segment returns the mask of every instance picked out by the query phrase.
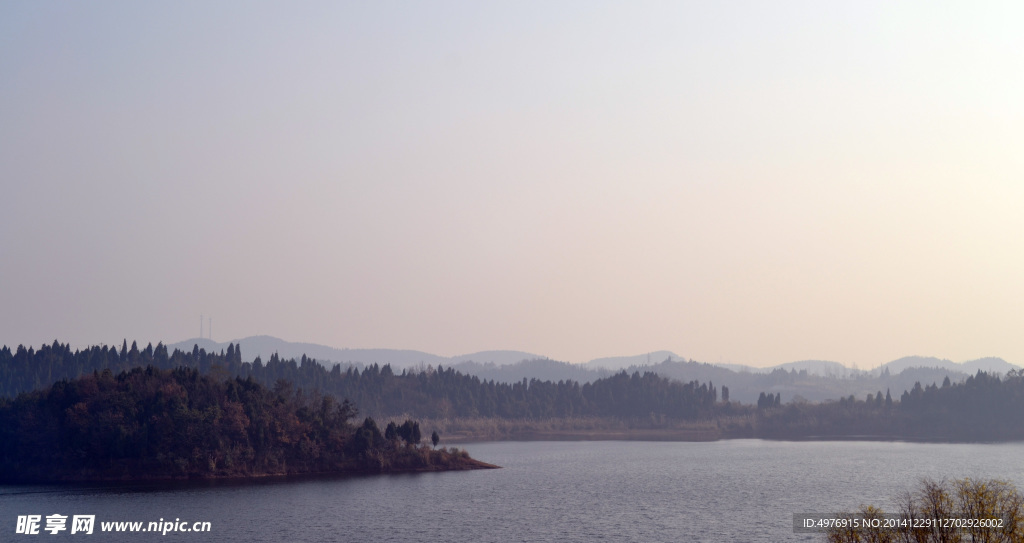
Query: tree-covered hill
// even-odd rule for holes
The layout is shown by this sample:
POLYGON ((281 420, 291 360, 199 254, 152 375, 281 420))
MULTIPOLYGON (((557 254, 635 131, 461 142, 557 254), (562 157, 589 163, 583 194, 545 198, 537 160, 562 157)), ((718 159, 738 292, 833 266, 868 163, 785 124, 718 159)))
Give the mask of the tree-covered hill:
POLYGON ((941 384, 921 385, 918 381, 911 389, 898 394, 878 391, 861 399, 850 396, 839 401, 816 404, 793 403, 777 406, 763 406, 759 411, 756 426, 758 436, 770 438, 826 438, 847 437, 960 441, 1007 441, 1024 439, 1024 373, 1015 370, 1002 377, 979 372, 958 384, 947 379, 941 384))
MULTIPOLYGON (((221 381, 238 378, 291 394, 322 394, 357 404, 364 413, 378 418, 481 419, 512 421, 576 420, 587 419, 598 428, 620 427, 675 430, 689 423, 718 429, 706 435, 721 437, 926 439, 957 441, 1024 439, 1024 421, 1016 415, 1024 411, 1024 377, 1014 370, 1002 377, 981 372, 958 383, 946 378, 941 385, 908 384, 906 389, 882 387, 865 395, 845 395, 838 401, 809 402, 784 400, 775 387, 760 392, 756 407, 729 401, 732 385, 673 380, 651 372, 622 372, 589 382, 525 380, 507 383, 486 380, 445 367, 394 372, 389 365, 329 369, 311 359, 283 360, 274 355, 267 361, 243 362, 239 349, 231 344, 219 354, 196 348, 169 353, 163 345, 141 349, 124 341, 120 349, 99 346, 76 351, 56 342, 38 350, 0 348, 0 383, 6 396, 45 386, 58 380, 148 366, 168 370, 186 368, 221 381)), ((799 373, 778 370, 766 376, 781 383, 806 378, 799 373)), ((860 387, 881 383, 866 378, 860 387)))
POLYGON ((61 379, 68 379, 106 369, 115 372, 151 365, 160 369, 192 368, 205 375, 248 378, 267 386, 273 386, 280 380, 287 380, 296 389, 315 391, 352 401, 368 414, 380 417, 408 415, 419 417, 497 417, 514 419, 583 416, 690 419, 713 416, 717 409, 718 389, 711 383, 673 381, 651 373, 621 373, 591 382, 526 380, 510 383, 488 381, 444 367, 396 373, 388 366, 371 365, 363 369, 334 367, 329 370, 311 359, 285 360, 273 356, 265 363, 258 358, 253 363, 243 362, 239 349, 232 344, 222 353, 209 353, 195 346, 191 352, 176 350, 170 354, 163 345, 141 349, 124 341, 120 350, 106 346, 73 351, 66 345, 55 342, 36 350, 19 347, 13 354, 9 348, 0 349, 0 383, 6 396, 42 387, 61 379))
POLYGON ((411 471, 488 467, 460 453, 420 446, 419 424, 408 420, 402 433, 391 427, 383 434, 371 417, 358 426, 351 423, 358 412, 348 401, 338 402, 333 397, 294 392, 284 380, 273 391, 249 378, 222 379, 185 367, 165 371, 151 366, 114 374, 108 370, 58 382, 47 388, 0 401, 0 482, 255 476, 282 474, 338 472, 411 471))

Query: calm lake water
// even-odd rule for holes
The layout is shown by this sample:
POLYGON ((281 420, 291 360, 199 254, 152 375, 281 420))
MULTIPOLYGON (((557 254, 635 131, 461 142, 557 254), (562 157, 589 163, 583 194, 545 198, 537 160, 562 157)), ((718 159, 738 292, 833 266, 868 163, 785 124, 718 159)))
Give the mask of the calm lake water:
POLYGON ((821 535, 792 533, 793 513, 848 511, 868 502, 890 510, 899 492, 913 487, 921 477, 944 478, 977 477, 1006 479, 1024 489, 1024 443, 963 445, 871 442, 780 442, 753 440, 732 440, 707 443, 634 442, 497 442, 465 445, 473 457, 505 467, 497 470, 360 477, 146 485, 117 485, 0 487, 0 541, 225 541, 229 542, 410 541, 424 542, 657 541, 821 541, 821 535), (113 521, 160 521, 210 522, 210 533, 101 533, 101 523, 113 521), (17 516, 42 515, 40 535, 16 535, 17 516), (96 516, 93 535, 69 534, 72 514, 96 516), (68 515, 67 531, 55 536, 42 530, 49 514, 68 515))

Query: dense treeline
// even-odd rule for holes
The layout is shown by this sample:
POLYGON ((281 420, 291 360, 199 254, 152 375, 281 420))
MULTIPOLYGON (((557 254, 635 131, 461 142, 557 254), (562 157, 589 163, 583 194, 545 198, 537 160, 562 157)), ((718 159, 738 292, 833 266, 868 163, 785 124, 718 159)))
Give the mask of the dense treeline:
POLYGON ((298 389, 317 391, 350 400, 367 413, 382 417, 410 414, 420 417, 472 417, 537 418, 590 416, 655 419, 690 419, 713 416, 722 406, 716 406, 718 391, 712 383, 670 381, 653 373, 622 373, 582 385, 573 381, 552 381, 526 380, 512 384, 487 381, 446 368, 394 373, 389 365, 372 365, 363 369, 334 367, 330 370, 310 359, 282 360, 275 355, 265 363, 258 358, 252 363, 243 363, 240 350, 232 344, 221 354, 209 353, 195 346, 191 352, 175 351, 169 354, 162 344, 139 349, 134 341, 130 347, 124 342, 120 350, 104 346, 76 351, 55 341, 36 350, 20 347, 13 354, 7 346, 0 350, 0 381, 7 396, 45 386, 52 382, 107 369, 115 372, 150 365, 163 369, 186 367, 207 374, 248 378, 268 386, 285 379, 298 389))
POLYGON ((108 370, 54 383, 50 388, 0 400, 0 481, 84 480, 248 476, 276 474, 446 469, 461 469, 480 466, 463 454, 420 446, 419 424, 411 421, 382 433, 372 418, 366 418, 360 426, 352 425, 357 411, 348 401, 338 402, 333 397, 294 392, 284 380, 273 391, 249 378, 221 380, 186 367, 164 371, 151 366, 114 374, 108 370))
POLYGON ((821 402, 846 397, 852 394, 860 398, 880 390, 890 389, 895 394, 913 387, 915 382, 929 383, 934 381, 941 382, 947 376, 955 382, 964 381, 970 374, 940 368, 910 367, 892 375, 887 367, 881 373, 853 371, 844 375, 821 375, 810 373, 805 369, 792 369, 776 368, 768 373, 741 371, 692 361, 667 361, 639 368, 630 367, 625 370, 630 373, 637 369, 641 372, 650 371, 667 378, 685 381, 715 382, 730 387, 732 400, 750 404, 756 403, 759 393, 770 390, 775 394, 780 394, 782 402, 798 401, 821 402))
POLYGON ((864 437, 958 441, 1019 440, 1024 438, 1024 372, 1013 370, 1003 378, 980 372, 961 383, 951 383, 947 378, 941 386, 934 383, 923 388, 919 382, 910 390, 902 393, 899 401, 895 401, 889 391, 870 394, 863 400, 850 396, 839 401, 819 404, 790 404, 762 408, 759 412, 756 426, 758 436, 773 438, 830 437, 864 437))
MULTIPOLYGON (((651 372, 663 377, 684 382, 711 382, 729 386, 731 400, 749 404, 756 403, 760 393, 770 390, 780 396, 781 402, 800 401, 820 402, 852 395, 863 398, 868 393, 889 389, 895 391, 910 390, 916 382, 941 382, 947 377, 956 382, 964 381, 970 374, 944 368, 930 367, 908 367, 892 375, 887 367, 880 372, 853 371, 828 375, 809 373, 807 369, 776 368, 768 372, 743 371, 701 362, 669 359, 656 364, 632 366, 623 369, 629 374, 651 372)), ((453 366, 457 371, 497 382, 514 383, 526 377, 552 381, 569 380, 586 383, 614 375, 613 371, 545 359, 537 359, 502 365, 459 362, 453 366)))
POLYGON ((124 341, 119 349, 100 346, 78 351, 56 342, 38 350, 0 348, 0 385, 8 396, 64 379, 108 369, 114 372, 149 365, 164 369, 183 367, 222 379, 235 377, 272 387, 285 380, 296 390, 321 393, 354 402, 367 414, 380 418, 409 416, 439 420, 462 418, 529 421, 580 418, 627 420, 633 427, 656 428, 700 421, 720 421, 721 437, 927 439, 958 441, 1024 439, 1024 423, 1017 414, 1024 412, 1024 375, 1012 371, 1003 378, 981 372, 959 383, 923 386, 918 383, 905 392, 882 390, 867 395, 865 401, 851 396, 824 403, 782 402, 779 392, 762 392, 755 407, 728 402, 729 389, 723 385, 721 397, 713 383, 679 382, 651 373, 620 373, 591 382, 523 380, 515 383, 499 383, 440 367, 394 373, 389 365, 360 368, 326 367, 310 359, 283 360, 276 356, 243 364, 240 350, 233 344, 220 353, 209 353, 195 346, 190 352, 176 350, 170 354, 163 345, 141 349, 124 341))

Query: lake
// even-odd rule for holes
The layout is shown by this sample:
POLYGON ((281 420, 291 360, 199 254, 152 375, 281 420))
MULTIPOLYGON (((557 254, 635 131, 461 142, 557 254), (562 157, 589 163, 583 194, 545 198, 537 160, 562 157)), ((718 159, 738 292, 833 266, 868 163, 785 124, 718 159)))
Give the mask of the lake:
POLYGON ((899 492, 913 488, 920 478, 1002 478, 1024 489, 1024 444, 936 444, 889 442, 788 442, 753 440, 730 440, 714 442, 495 442, 464 445, 474 458, 504 466, 499 470, 350 477, 280 479, 234 482, 36 486, 0 486, 0 541, 148 541, 152 540, 249 542, 388 541, 446 542, 635 541, 822 541, 820 534, 793 534, 793 513, 830 513, 871 503, 892 511, 899 492), (101 532, 102 522, 158 522, 162 519, 173 528, 209 521, 210 532, 128 533, 101 532), (18 515, 41 515, 39 536, 15 534, 18 515), (73 515, 95 515, 94 534, 69 534, 73 515), (45 531, 47 514, 67 515, 67 530, 55 536, 45 531))

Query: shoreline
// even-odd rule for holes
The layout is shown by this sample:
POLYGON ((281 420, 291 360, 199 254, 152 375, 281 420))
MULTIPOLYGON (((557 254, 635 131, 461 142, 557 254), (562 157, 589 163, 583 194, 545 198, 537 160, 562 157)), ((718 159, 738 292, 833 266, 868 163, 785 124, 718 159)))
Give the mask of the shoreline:
POLYGON ((278 479, 363 476, 476 470, 487 469, 501 469, 501 466, 470 458, 460 458, 452 465, 404 466, 387 469, 359 468, 325 471, 300 471, 288 473, 269 473, 238 475, 221 475, 211 474, 195 476, 154 476, 150 477, 120 476, 74 478, 76 477, 41 479, 32 478, 18 479, 0 479, 0 484, 13 486, 24 485, 70 484, 153 483, 178 482, 182 483, 197 482, 236 482, 259 481, 278 479))
POLYGON ((868 434, 848 435, 774 435, 770 436, 758 435, 752 431, 719 431, 708 429, 668 428, 636 428, 632 429, 612 429, 605 431, 591 429, 583 430, 521 430, 499 435, 488 433, 477 434, 466 432, 445 436, 444 441, 452 445, 460 445, 470 443, 516 441, 641 441, 664 442, 709 442, 748 439, 783 442, 890 442, 956 444, 989 444, 1016 443, 1024 441, 1020 439, 959 440, 928 437, 868 434))
POLYGON ((532 419, 466 418, 438 419, 422 419, 422 425, 438 429, 443 443, 453 445, 467 443, 497 441, 656 441, 707 442, 735 439, 758 439, 772 441, 855 441, 962 444, 1011 443, 1024 441, 1019 435, 1009 432, 1004 436, 964 435, 958 438, 946 433, 928 435, 924 432, 866 432, 851 428, 848 433, 824 431, 820 428, 792 431, 761 426, 757 417, 748 415, 688 421, 659 420, 652 418, 621 419, 594 417, 532 419))

